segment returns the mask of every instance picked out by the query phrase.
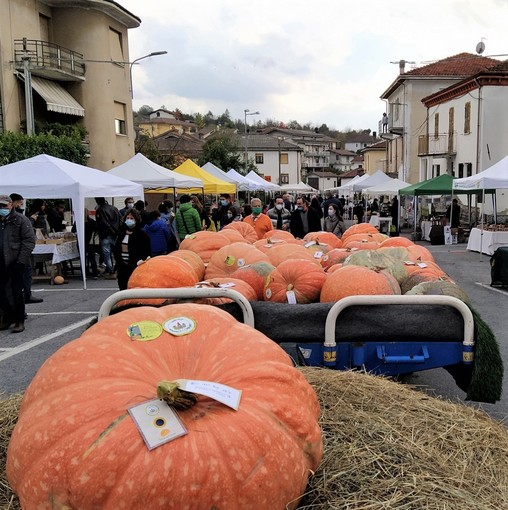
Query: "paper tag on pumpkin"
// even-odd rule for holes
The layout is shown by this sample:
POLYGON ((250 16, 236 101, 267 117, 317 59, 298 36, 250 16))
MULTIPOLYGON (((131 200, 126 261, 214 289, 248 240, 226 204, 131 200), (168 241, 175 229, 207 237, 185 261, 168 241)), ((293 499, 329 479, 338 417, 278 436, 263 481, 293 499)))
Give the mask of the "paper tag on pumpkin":
POLYGON ((234 287, 237 285, 233 282, 226 282, 228 283, 223 283, 219 284, 219 287, 222 288, 229 288, 234 287))
POLYGON ((233 266, 236 260, 233 256, 228 256, 230 255, 226 256, 225 263, 228 266, 233 266))
POLYGON ((322 251, 316 251, 314 254, 314 258, 319 259, 321 259, 323 256, 324 255, 322 251))
POLYGON ((418 263, 416 265, 421 268, 423 268, 428 267, 426 263, 422 262, 418 263))
POLYGON ((132 407, 127 410, 135 423, 149 450, 187 434, 187 431, 174 410, 165 402, 158 399, 153 399, 132 407))
POLYGON ((219 383, 200 380, 177 379, 176 381, 181 389, 185 391, 206 396, 224 404, 225 405, 235 410, 238 410, 242 391, 219 383))
POLYGON ((183 336, 192 333, 196 329, 197 325, 196 321, 191 318, 182 316, 169 319, 163 323, 163 327, 165 331, 175 336, 183 336))
POLYGON ((154 321, 141 321, 130 324, 127 329, 127 333, 131 340, 142 341, 150 341, 160 337, 163 331, 162 325, 154 321))
POLYGON ((408 260, 404 261, 404 264, 407 265, 415 265, 415 262, 411 261, 406 261, 408 260))
POLYGON ((306 247, 307 248, 312 246, 318 243, 315 242, 317 241, 310 241, 306 243, 305 242, 304 247, 306 247))
POLYGON ((297 304, 297 301, 296 296, 294 291, 290 290, 288 291, 286 291, 286 295, 288 304, 297 304))

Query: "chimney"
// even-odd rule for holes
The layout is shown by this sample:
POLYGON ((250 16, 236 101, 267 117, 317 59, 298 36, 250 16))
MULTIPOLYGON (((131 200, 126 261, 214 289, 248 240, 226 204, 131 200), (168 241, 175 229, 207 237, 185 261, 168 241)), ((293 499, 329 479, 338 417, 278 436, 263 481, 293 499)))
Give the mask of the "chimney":
POLYGON ((376 131, 373 131, 372 134, 373 138, 376 139, 377 139, 377 135, 376 131))
POLYGON ((404 74, 405 70, 405 66, 406 62, 404 59, 401 59, 399 62, 399 74, 404 74))

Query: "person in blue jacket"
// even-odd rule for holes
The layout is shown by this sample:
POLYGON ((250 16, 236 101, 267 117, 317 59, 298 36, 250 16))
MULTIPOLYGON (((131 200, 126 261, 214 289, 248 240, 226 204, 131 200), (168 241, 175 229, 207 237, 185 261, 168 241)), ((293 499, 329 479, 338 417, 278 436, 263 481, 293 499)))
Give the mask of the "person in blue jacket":
POLYGON ((149 235, 151 247, 151 256, 164 255, 173 251, 177 248, 177 243, 175 238, 172 234, 166 222, 160 218, 160 213, 157 209, 149 213, 147 219, 147 223, 142 229, 149 235))

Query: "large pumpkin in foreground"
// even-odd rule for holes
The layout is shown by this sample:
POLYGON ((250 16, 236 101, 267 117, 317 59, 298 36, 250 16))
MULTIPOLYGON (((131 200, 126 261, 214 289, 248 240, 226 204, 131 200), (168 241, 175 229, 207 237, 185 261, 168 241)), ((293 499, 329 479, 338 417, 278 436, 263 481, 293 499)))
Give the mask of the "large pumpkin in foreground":
POLYGON ((311 471, 317 468, 322 452, 321 434, 318 423, 319 405, 313 389, 293 366, 285 352, 261 333, 236 321, 226 312, 207 305, 177 304, 156 309, 147 307, 125 311, 109 317, 89 329, 78 339, 64 346, 45 362, 27 389, 8 450, 7 478, 25 509, 135 510, 238 509, 247 510, 296 508, 311 471), (209 398, 199 397, 194 407, 178 413, 189 434, 149 451, 126 409, 157 397, 158 382, 180 378, 214 381, 243 391, 237 412, 209 398), (157 327, 177 318, 188 327, 185 335, 175 336, 157 327), (143 341, 131 338, 127 332, 142 321, 147 333, 143 341))

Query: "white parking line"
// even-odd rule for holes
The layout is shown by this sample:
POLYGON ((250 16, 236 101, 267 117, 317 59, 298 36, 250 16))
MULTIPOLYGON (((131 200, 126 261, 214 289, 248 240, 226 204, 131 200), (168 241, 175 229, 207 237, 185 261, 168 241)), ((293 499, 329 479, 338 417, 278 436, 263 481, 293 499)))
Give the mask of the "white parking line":
POLYGON ((508 292, 505 290, 503 290, 493 287, 489 284, 487 284, 479 282, 475 282, 475 284, 486 288, 491 290, 502 294, 506 296, 508 296, 508 292))
POLYGON ((89 323, 91 318, 87 317, 87 318, 58 330, 53 333, 43 336, 22 344, 16 347, 11 350, 0 355, 0 361, 2 361, 12 357, 22 352, 26 351, 39 345, 47 342, 64 334, 79 328, 89 323))

